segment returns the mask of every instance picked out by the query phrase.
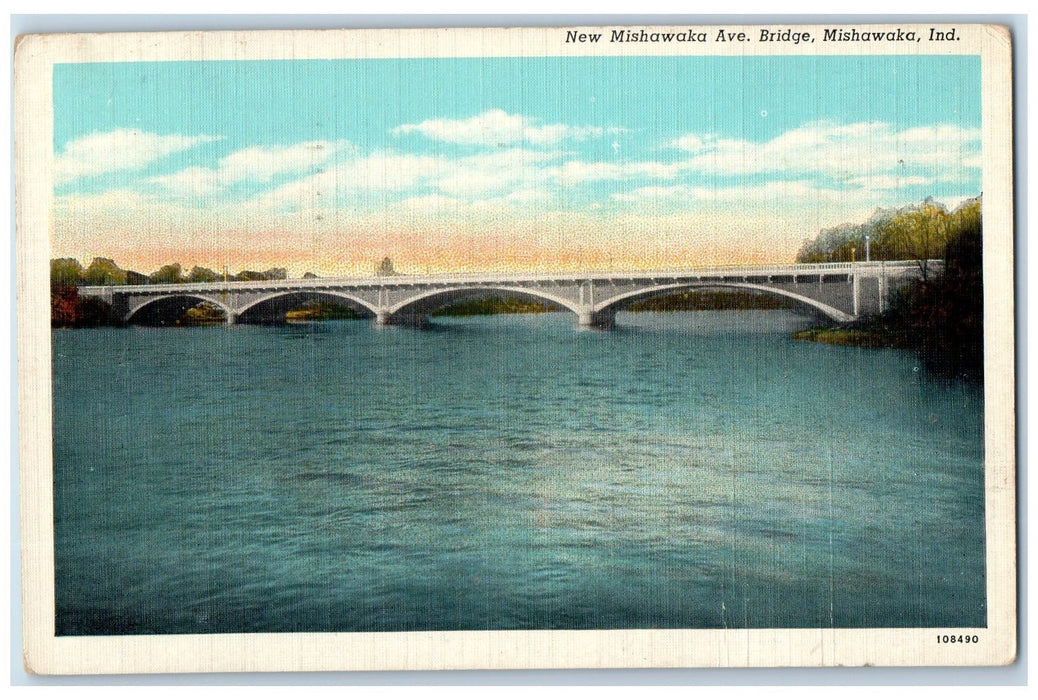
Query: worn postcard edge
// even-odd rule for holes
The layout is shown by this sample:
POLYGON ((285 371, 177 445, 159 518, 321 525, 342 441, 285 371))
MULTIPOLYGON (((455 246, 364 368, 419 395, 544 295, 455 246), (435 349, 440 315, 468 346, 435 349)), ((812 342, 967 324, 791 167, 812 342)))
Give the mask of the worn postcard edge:
MULTIPOLYGON (((560 28, 420 29, 35 35, 18 38, 15 59, 15 141, 19 444, 24 662, 29 672, 43 674, 167 673, 172 672, 564 668, 994 665, 1011 663, 1016 653, 1015 401, 1011 39, 1007 30, 999 26, 959 24, 962 38, 954 47, 898 44, 794 46, 757 43, 728 49, 712 44, 686 47, 635 45, 589 47, 562 43, 560 28), (904 54, 980 54, 982 63, 983 224, 984 232, 986 553, 988 590, 988 627, 973 629, 812 629, 511 631, 60 637, 54 635, 51 360, 48 282, 53 153, 51 69, 61 62, 241 59, 508 56, 904 54), (970 645, 934 644, 936 633, 978 633, 981 643, 970 645)), ((818 25, 792 28, 818 31, 818 25)))

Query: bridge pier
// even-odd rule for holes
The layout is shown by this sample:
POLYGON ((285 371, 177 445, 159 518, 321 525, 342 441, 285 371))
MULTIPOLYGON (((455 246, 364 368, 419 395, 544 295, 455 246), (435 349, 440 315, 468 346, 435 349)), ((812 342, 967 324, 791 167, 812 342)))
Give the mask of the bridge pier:
POLYGON ((398 313, 392 314, 386 311, 379 311, 376 313, 375 324, 377 327, 400 326, 414 328, 422 328, 427 327, 430 323, 428 314, 420 313, 398 313))
POLYGON ((236 325, 237 319, 237 314, 232 311, 225 311, 226 319, 226 325, 236 325))
POLYGON ((611 309, 598 312, 594 312, 589 309, 578 311, 578 326, 582 328, 609 329, 615 325, 615 311, 611 309))
POLYGON ((879 313, 884 313, 886 310, 888 299, 888 295, 885 270, 881 274, 878 279, 879 309, 879 313))

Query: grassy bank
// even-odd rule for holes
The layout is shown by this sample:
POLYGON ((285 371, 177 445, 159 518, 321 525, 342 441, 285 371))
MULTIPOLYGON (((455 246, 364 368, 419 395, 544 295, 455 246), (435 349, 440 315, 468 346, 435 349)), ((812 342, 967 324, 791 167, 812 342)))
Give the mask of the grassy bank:
POLYGON ((906 348, 911 347, 904 336, 892 333, 885 329, 840 327, 818 327, 794 332, 792 336, 793 340, 822 343, 834 345, 876 348, 906 348))

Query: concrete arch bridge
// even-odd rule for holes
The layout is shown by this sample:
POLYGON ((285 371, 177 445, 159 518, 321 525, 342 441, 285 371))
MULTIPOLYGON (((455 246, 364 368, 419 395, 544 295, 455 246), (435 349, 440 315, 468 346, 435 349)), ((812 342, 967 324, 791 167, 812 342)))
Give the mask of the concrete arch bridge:
MULTIPOLYGON (((545 302, 574 313, 580 326, 611 328, 617 310, 638 300, 698 289, 734 289, 788 298, 836 322, 847 322, 884 311, 892 293, 911 280, 921 278, 920 265, 915 261, 722 267, 672 271, 606 272, 551 274, 400 275, 365 278, 317 278, 248 282, 231 282, 81 287, 80 295, 105 300, 124 323, 170 325, 187 309, 204 302, 223 310, 228 324, 284 322, 286 312, 309 301, 325 301, 345 305, 374 318, 378 325, 421 325, 433 311, 467 299, 501 295, 545 302)), ((939 269, 940 261, 929 261, 929 270, 939 269)))

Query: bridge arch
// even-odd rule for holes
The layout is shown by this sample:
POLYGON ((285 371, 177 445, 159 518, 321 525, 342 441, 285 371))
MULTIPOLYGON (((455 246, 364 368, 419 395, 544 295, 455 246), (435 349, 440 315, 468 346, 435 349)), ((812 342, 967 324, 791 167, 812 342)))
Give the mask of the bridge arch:
POLYGON ((619 303, 688 290, 702 289, 729 288, 751 290, 791 299, 814 309, 834 321, 845 322, 853 320, 853 316, 831 306, 806 296, 758 283, 710 281, 708 282, 680 283, 657 286, 625 293, 611 297, 595 305, 593 309, 595 313, 615 311, 619 303))
POLYGON ((551 303, 577 314, 581 313, 578 306, 570 299, 536 288, 488 284, 486 285, 443 288, 426 291, 404 300, 388 308, 387 312, 391 315, 403 313, 428 313, 464 300, 487 293, 504 293, 522 299, 528 299, 551 303))
POLYGON ((325 300, 329 301, 346 302, 348 306, 377 316, 377 308, 369 302, 347 292, 337 290, 315 289, 295 289, 293 290, 277 291, 261 295, 254 299, 251 299, 237 310, 237 314, 241 316, 261 305, 280 300, 288 301, 297 299, 304 302, 325 300))
POLYGON ((228 317, 233 316, 233 310, 224 302, 208 295, 196 293, 173 293, 147 298, 141 303, 130 309, 123 319, 124 323, 140 322, 142 319, 147 320, 148 314, 156 311, 162 306, 168 306, 168 312, 156 314, 152 320, 157 321, 156 325, 170 325, 187 310, 201 303, 207 303, 217 307, 228 317))

